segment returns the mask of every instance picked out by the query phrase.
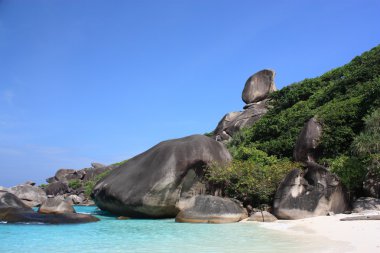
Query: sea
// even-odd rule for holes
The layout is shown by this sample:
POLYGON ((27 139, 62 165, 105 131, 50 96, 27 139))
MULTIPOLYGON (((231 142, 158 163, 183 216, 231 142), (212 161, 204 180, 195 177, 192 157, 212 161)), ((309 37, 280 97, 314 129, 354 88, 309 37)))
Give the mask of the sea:
POLYGON ((278 229, 269 228, 268 225, 257 223, 203 224, 177 223, 172 219, 136 219, 118 220, 116 216, 108 215, 94 207, 75 206, 77 213, 85 213, 92 214, 101 219, 99 222, 83 224, 67 225, 19 224, 0 224, 0 253, 48 252, 52 253, 69 252, 88 253, 96 252, 125 253, 133 252, 140 253, 170 253, 174 252, 183 253, 221 253, 248 252, 260 253, 335 252, 342 246, 340 242, 332 242, 324 238, 316 238, 312 235, 296 235, 292 233, 287 233, 283 224, 272 224, 278 229))

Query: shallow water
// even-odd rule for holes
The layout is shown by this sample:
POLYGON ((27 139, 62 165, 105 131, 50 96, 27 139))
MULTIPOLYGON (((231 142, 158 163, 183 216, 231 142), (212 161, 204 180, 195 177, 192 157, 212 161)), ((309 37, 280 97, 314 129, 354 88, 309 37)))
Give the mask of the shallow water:
MULTIPOLYGON (((122 252, 203 252, 246 252, 265 253, 274 252, 278 253, 285 252, 324 252, 322 248, 326 249, 326 244, 322 245, 311 236, 300 237, 269 229, 264 228, 257 224, 247 223, 217 224, 199 224, 175 223, 174 219, 152 220, 140 220, 136 219, 124 220, 119 220, 111 216, 103 216, 101 212, 97 212, 95 207, 76 207, 77 212, 90 213, 97 215, 102 221, 94 223, 70 225, 46 225, 0 224, 0 252, 4 253, 21 252, 111 252, 115 253, 122 252)), ((334 252, 334 242, 328 248, 334 252)))

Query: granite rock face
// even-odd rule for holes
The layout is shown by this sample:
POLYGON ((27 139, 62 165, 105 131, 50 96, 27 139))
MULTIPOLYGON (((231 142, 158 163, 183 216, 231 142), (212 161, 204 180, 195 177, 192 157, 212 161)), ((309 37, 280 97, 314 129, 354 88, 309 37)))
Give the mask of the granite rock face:
POLYGON ((26 204, 31 207, 39 206, 40 205, 44 202, 46 201, 47 197, 45 191, 38 187, 30 185, 20 185, 9 188, 9 192, 15 195, 20 199, 26 204))
POLYGON ((306 123, 301 132, 296 142, 295 148, 293 154, 295 161, 306 163, 315 163, 318 157, 318 146, 320 142, 322 135, 322 126, 314 116, 306 123))
POLYGON ((275 72, 272 70, 265 69, 256 73, 250 77, 246 82, 244 89, 242 93, 242 100, 247 104, 254 103, 265 100, 271 92, 276 91, 275 83, 274 82, 275 72))
POLYGON ((201 223, 226 223, 237 222, 242 220, 248 217, 246 209, 242 205, 239 201, 231 199, 208 195, 200 195, 185 199, 181 199, 178 204, 179 208, 183 210, 175 217, 176 222, 201 223))
POLYGON ((316 216, 325 215, 329 212, 341 213, 347 210, 349 206, 347 198, 342 185, 338 178, 327 170, 319 166, 310 166, 304 171, 299 169, 295 169, 288 174, 278 188, 275 196, 274 205, 274 213, 277 218, 282 219, 299 219, 316 216))
POLYGON ((263 70, 258 72, 249 78, 246 83, 242 95, 242 99, 246 104, 243 111, 227 113, 220 121, 213 133, 213 138, 219 141, 229 141, 236 132, 245 127, 249 127, 256 123, 262 116, 266 114, 269 108, 269 101, 268 97, 271 92, 276 91, 274 80, 275 72, 271 70, 263 70))
POLYGON ((32 211, 31 207, 30 207, 27 205, 13 194, 6 191, 0 191, 0 209, 7 208, 16 208, 22 210, 32 211))
POLYGON ((62 195, 68 192, 69 192, 69 188, 67 184, 59 181, 51 183, 45 188, 46 195, 51 195, 55 196, 58 195, 62 195))
POLYGON ((38 212, 41 213, 50 214, 69 213, 75 213, 75 211, 71 204, 65 201, 63 201, 59 198, 49 198, 39 207, 38 212))
POLYGON ((150 218, 164 218, 175 217, 180 210, 175 205, 181 197, 189 197, 204 193, 205 185, 200 181, 204 174, 205 166, 214 163, 222 165, 230 161, 231 157, 224 145, 208 137, 201 135, 193 135, 188 137, 165 141, 160 143, 143 153, 134 157, 115 169, 107 176, 101 180, 95 185, 92 196, 96 204, 100 209, 108 211, 115 214, 129 217, 150 218))

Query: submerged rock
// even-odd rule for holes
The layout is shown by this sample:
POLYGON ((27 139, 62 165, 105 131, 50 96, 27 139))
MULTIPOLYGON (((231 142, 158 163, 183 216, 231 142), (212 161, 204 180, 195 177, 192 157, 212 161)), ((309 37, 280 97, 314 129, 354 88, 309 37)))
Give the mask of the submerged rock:
POLYGON ((316 216, 327 215, 328 212, 341 213, 348 209, 348 202, 342 185, 338 178, 327 170, 318 166, 313 167, 309 167, 305 172, 296 168, 288 174, 282 182, 276 192, 274 203, 274 213, 277 218, 284 219, 299 219, 316 216))
POLYGON ((134 157, 113 170, 110 174, 101 180, 95 185, 92 196, 97 206, 101 209, 116 214, 129 217, 152 218, 156 218, 175 217, 180 210, 175 205, 181 197, 189 197, 203 193, 205 190, 205 185, 199 180, 203 177, 205 167, 211 163, 222 164, 228 163, 232 158, 224 145, 208 137, 201 135, 193 135, 188 137, 166 141, 162 142, 143 153, 134 157))
POLYGON ((201 195, 190 198, 181 200, 178 205, 182 210, 175 218, 176 222, 203 223, 226 223, 237 222, 244 219, 248 217, 246 209, 242 205, 239 201, 227 198, 223 198, 215 196, 205 195, 201 195))

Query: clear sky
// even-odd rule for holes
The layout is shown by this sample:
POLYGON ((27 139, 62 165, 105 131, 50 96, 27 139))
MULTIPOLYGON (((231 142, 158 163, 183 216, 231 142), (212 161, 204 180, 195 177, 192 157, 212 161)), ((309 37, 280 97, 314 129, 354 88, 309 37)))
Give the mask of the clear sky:
POLYGON ((314 77, 346 63, 356 56, 380 43, 380 1, 360 0, 325 1, 285 0, 281 1, 171 0, 100 1, 92 0, 0 0, 0 185, 11 186, 31 179, 41 184, 59 168, 84 168, 94 161, 108 164, 129 158, 164 140, 212 131, 225 113, 242 109, 241 92, 247 77, 264 68, 271 68, 277 71, 276 83, 279 88, 304 79, 314 77))

